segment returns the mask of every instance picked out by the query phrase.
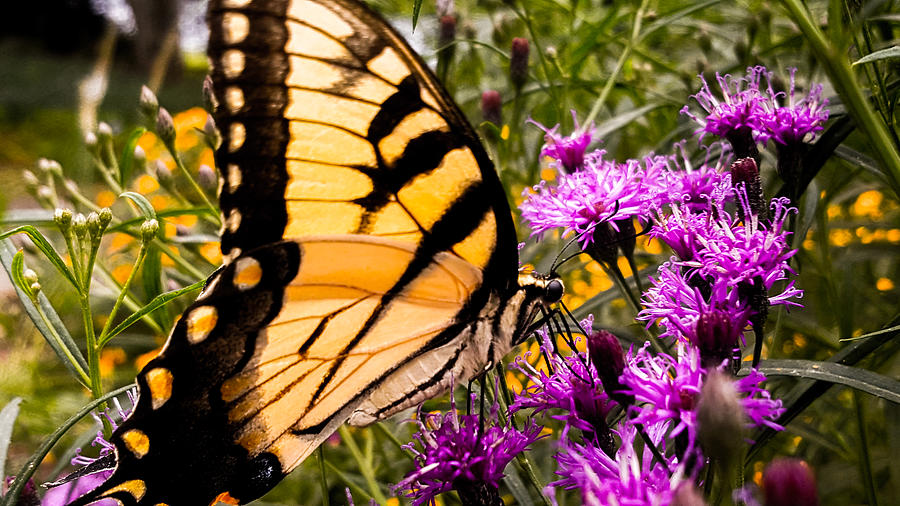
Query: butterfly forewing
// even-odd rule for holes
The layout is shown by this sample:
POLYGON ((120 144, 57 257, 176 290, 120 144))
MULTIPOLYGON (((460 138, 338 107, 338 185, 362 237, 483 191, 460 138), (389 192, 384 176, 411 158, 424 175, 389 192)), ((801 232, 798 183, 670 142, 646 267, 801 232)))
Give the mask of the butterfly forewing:
POLYGON ((209 7, 211 72, 218 106, 215 118, 224 140, 215 157, 224 180, 219 200, 225 218, 221 243, 227 266, 211 278, 199 300, 182 315, 162 353, 139 374, 140 399, 134 415, 113 435, 119 464, 111 479, 77 504, 111 496, 126 504, 177 504, 244 503, 263 494, 306 457, 344 421, 367 424, 445 390, 453 380, 467 379, 504 353, 537 299, 518 290, 515 237, 508 203, 493 168, 471 127, 428 69, 395 32, 367 8, 351 0, 212 0, 209 7))

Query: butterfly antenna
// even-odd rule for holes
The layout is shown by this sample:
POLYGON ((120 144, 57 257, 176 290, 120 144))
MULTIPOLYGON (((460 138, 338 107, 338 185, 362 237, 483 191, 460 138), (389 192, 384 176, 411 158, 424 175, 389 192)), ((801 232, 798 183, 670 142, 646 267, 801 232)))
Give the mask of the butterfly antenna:
MULTIPOLYGON (((567 242, 554 259, 550 272, 556 272, 556 269, 566 261, 560 262, 559 263, 559 259, 566 250, 574 243, 584 237, 587 233, 592 232, 596 225, 594 225, 589 229, 581 233, 577 234, 567 242)), ((577 255, 582 254, 579 251, 577 255)))

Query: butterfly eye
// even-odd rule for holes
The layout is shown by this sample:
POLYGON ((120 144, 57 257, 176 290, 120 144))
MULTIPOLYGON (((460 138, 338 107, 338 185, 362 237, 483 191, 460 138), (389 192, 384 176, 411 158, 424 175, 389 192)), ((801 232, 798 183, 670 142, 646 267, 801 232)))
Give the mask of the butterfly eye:
POLYGON ((553 303, 557 302, 561 299, 564 292, 564 286, 561 280, 557 279, 553 279, 549 281, 545 287, 544 299, 546 303, 553 303))

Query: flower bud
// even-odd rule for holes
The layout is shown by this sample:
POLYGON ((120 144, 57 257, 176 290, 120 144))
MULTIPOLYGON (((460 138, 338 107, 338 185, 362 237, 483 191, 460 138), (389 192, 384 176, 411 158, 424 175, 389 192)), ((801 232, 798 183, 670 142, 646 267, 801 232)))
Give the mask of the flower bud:
POLYGON ((160 107, 158 111, 156 125, 156 133, 163 142, 165 144, 170 145, 174 142, 176 133, 172 116, 165 108, 160 107))
POLYGON ((98 212, 91 212, 87 217, 87 222, 86 222, 88 231, 91 239, 95 241, 100 239, 100 220, 98 212))
POLYGON ((457 20, 454 15, 445 15, 440 17, 440 21, 438 43, 440 49, 454 41, 456 36, 457 20))
POLYGON ((734 383, 725 373, 713 368, 709 372, 703 385, 697 408, 697 437, 705 455, 727 467, 740 456, 744 445, 743 433, 747 424, 747 417, 734 383))
POLYGON ((74 216, 72 223, 72 228, 76 236, 80 239, 84 237, 87 231, 86 219, 84 215, 79 213, 74 216))
MULTIPOLYGON (((736 160, 732 163, 730 168, 733 187, 737 190, 742 182, 745 186, 750 208, 750 212, 754 215, 759 217, 761 221, 766 221, 768 212, 767 204, 764 197, 760 176, 756 162, 753 158, 747 157, 736 160)), ((738 206, 739 210, 743 212, 743 206, 738 206)), ((750 218, 744 215, 744 221, 750 218)))
POLYGON ((53 191, 50 187, 45 185, 42 185, 37 188, 36 197, 38 201, 45 205, 49 205, 53 203, 53 199, 55 195, 53 191))
POLYGON ((705 506, 707 504, 703 498, 702 494, 690 480, 683 480, 677 487, 672 498, 671 506, 705 506))
POLYGON ((763 474, 762 483, 766 506, 818 506, 818 499, 814 474, 806 462, 792 458, 775 458, 767 467, 763 474))
POLYGON ((105 230, 108 226, 112 220, 113 216, 111 209, 107 207, 103 207, 99 212, 99 218, 100 222, 101 230, 105 230))
POLYGON ((64 186, 69 193, 76 194, 80 193, 80 189, 75 181, 67 178, 64 182, 64 186))
POLYGON ((72 223, 73 213, 70 209, 57 208, 54 212, 54 221, 62 233, 66 233, 72 223))
POLYGON ((38 160, 38 168, 41 172, 57 176, 62 177, 62 168, 58 161, 42 158, 38 160))
POLYGON ((134 172, 142 172, 145 170, 147 161, 146 154, 144 150, 141 146, 135 146, 133 153, 133 168, 134 172))
POLYGON ((155 176, 160 185, 167 189, 169 189, 172 183, 172 173, 170 169, 161 160, 157 160, 155 164, 155 176))
POLYGON ((35 297, 40 293, 41 289, 42 288, 40 283, 38 282, 32 282, 29 287, 31 291, 32 296, 35 297))
POLYGON ((501 126, 501 114, 502 100, 499 92, 495 90, 487 90, 483 92, 481 99, 481 108, 484 120, 492 123, 497 126, 501 126))
POLYGON ((98 140, 97 135, 93 132, 87 132, 84 137, 84 141, 85 145, 89 152, 95 153, 97 149, 98 144, 98 140))
POLYGON ((218 149, 218 148, 221 143, 221 134, 216 126, 212 115, 208 115, 205 123, 203 129, 204 134, 208 145, 214 150, 218 149))
POLYGON ((701 313, 697 319, 694 333, 691 337, 691 341, 699 350, 704 367, 717 367, 726 359, 730 358, 740 336, 742 325, 736 325, 727 313, 714 309, 707 312, 701 313))
POLYGON ((585 246, 584 251, 595 260, 603 264, 610 266, 616 266, 619 252, 617 232, 611 227, 609 223, 605 222, 596 224, 592 233, 592 241, 585 246))
POLYGON ((97 135, 99 140, 104 142, 111 141, 113 133, 111 126, 105 122, 101 122, 98 126, 97 131, 97 135))
POLYGON ((158 100, 154 92, 145 85, 141 87, 139 103, 139 108, 142 115, 144 116, 148 123, 152 123, 155 119, 157 117, 159 106, 158 100))
POLYGON ((38 276, 36 272, 29 268, 23 271, 23 277, 26 282, 30 285, 38 282, 38 276))
POLYGON ((214 113, 218 106, 218 102, 215 96, 214 91, 213 84, 211 76, 207 75, 204 79, 202 89, 203 106, 206 111, 211 114, 214 113))
POLYGON ((150 219, 145 221, 144 221, 141 227, 141 237, 143 242, 147 243, 153 240, 156 236, 159 230, 159 222, 155 219, 150 219))
POLYGON ((528 68, 530 47, 528 39, 520 37, 516 37, 512 41, 510 64, 510 77, 511 81, 516 88, 521 88, 527 80, 528 74, 528 68))
POLYGON ((545 54, 549 59, 553 60, 557 58, 558 57, 558 53, 557 49, 553 46, 548 46, 545 50, 545 54))
POLYGON ((34 191, 40 183, 40 181, 36 175, 31 171, 27 169, 23 171, 23 178, 25 182, 26 188, 30 191, 34 191))
POLYGON ((218 180, 215 172, 210 166, 203 164, 198 168, 197 179, 198 184, 206 191, 215 191, 218 186, 218 180))
POLYGON ((624 351, 617 337, 608 331, 601 330, 590 334, 587 338, 588 353, 606 393, 612 398, 624 406, 630 405, 633 401, 631 397, 619 392, 624 389, 619 379, 625 368, 625 358, 624 351))

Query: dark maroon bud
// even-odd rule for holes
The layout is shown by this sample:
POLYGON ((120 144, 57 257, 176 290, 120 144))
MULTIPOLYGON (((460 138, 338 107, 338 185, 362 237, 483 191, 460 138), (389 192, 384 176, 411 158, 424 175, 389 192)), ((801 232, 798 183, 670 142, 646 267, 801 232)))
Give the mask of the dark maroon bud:
POLYGON ((470 479, 464 474, 454 480, 452 486, 457 492, 462 503, 477 506, 503 506, 504 503, 500 496, 498 488, 490 483, 483 481, 470 479))
POLYGON ((616 266, 619 252, 618 243, 618 233, 607 223, 600 223, 594 227, 592 234, 592 241, 583 249, 595 260, 609 266, 616 266))
POLYGON ((438 44, 441 48, 452 42, 456 36, 457 20, 455 16, 449 14, 441 17, 440 20, 439 37, 438 44))
MULTIPOLYGON (((41 506, 41 500, 37 492, 33 479, 29 479, 21 490, 19 494, 18 500, 13 503, 17 506, 41 506)), ((15 478, 14 476, 10 476, 5 479, 7 487, 11 485, 15 478)))
POLYGON ((501 114, 502 100, 499 92, 495 90, 487 90, 483 92, 481 100, 481 107, 484 120, 492 123, 499 127, 502 125, 501 114))
POLYGON ((736 327, 727 313, 716 310, 711 310, 700 315, 696 323, 693 343, 700 351, 702 362, 705 367, 718 367, 723 360, 731 358, 739 336, 736 332, 736 327))
POLYGON ((527 80, 530 47, 528 39, 517 37, 512 40, 510 67, 510 78, 513 84, 517 88, 521 88, 527 80))
POLYGON ((604 389, 609 396, 624 406, 630 405, 633 401, 633 397, 620 392, 625 389, 619 379, 625 368, 625 358, 624 351, 617 337, 608 331, 600 330, 589 335, 587 339, 587 345, 589 356, 597 372, 604 389))
POLYGON ((814 474, 806 462, 792 458, 776 458, 767 467, 763 475, 762 483, 765 499, 765 506, 815 506, 819 505, 814 474))
POLYGON ((736 159, 749 157, 754 159, 759 165, 760 155, 756 143, 752 135, 752 128, 745 126, 729 131, 725 136, 731 146, 736 159))
MULTIPOLYGON (((730 168, 732 177, 732 184, 736 190, 741 182, 745 185, 750 207, 750 212, 759 217, 761 222, 766 221, 768 209, 764 198, 762 186, 757 164, 753 158, 748 157, 739 159, 732 163, 730 168)), ((738 205, 738 209, 743 213, 743 207, 738 205)), ((743 219, 746 221, 750 218, 744 215, 743 219)))
POLYGON ((631 258, 634 252, 636 245, 636 231, 633 220, 629 218, 626 219, 618 220, 617 219, 616 224, 619 230, 616 234, 619 247, 626 258, 631 258))

